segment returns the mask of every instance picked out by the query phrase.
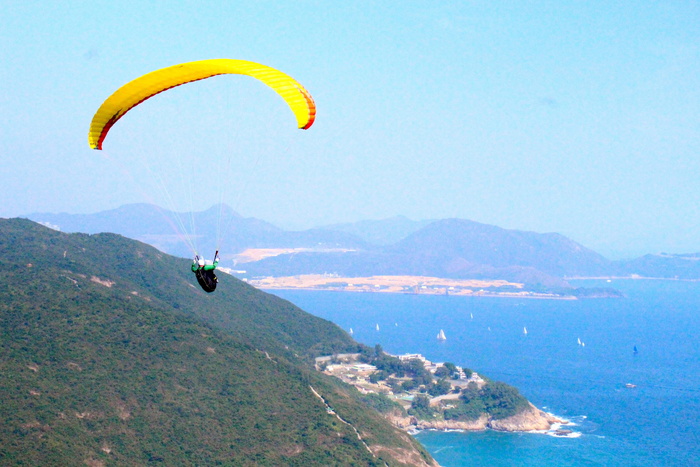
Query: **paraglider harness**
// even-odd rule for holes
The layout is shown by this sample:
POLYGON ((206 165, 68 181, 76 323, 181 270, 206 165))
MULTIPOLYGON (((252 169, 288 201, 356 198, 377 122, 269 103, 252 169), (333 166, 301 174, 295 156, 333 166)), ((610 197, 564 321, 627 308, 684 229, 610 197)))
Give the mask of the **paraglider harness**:
POLYGON ((218 282, 218 279, 214 273, 219 261, 218 249, 215 254, 213 264, 206 264, 203 258, 199 258, 197 254, 191 268, 195 275, 199 284, 205 292, 210 293, 215 290, 218 282))

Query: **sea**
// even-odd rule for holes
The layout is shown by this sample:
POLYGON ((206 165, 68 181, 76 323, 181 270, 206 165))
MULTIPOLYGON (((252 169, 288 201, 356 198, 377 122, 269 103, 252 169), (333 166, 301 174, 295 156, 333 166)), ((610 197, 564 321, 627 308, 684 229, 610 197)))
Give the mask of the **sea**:
POLYGON ((612 287, 624 292, 625 298, 567 300, 289 290, 269 291, 353 333, 354 339, 372 347, 379 343, 390 354, 419 353, 434 362, 450 362, 514 386, 537 407, 572 422, 563 428, 573 431, 567 438, 544 433, 464 432, 423 431, 414 435, 442 466, 488 465, 498 466, 700 466, 700 282, 630 279, 606 281, 575 281, 573 286, 612 287), (436 338, 441 328, 447 337, 443 342, 436 338))

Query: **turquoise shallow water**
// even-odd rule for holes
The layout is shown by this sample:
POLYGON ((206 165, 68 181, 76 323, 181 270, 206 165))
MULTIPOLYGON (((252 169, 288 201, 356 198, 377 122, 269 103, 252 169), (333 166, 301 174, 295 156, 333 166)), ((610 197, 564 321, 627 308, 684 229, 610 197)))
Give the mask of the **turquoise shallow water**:
MULTIPOLYGON (((558 438, 542 434, 496 433, 424 432, 416 435, 442 466, 481 465, 513 465, 530 466, 563 465, 700 465, 700 282, 626 280, 606 283, 625 292, 628 298, 574 301, 297 291, 274 291, 307 311, 334 322, 345 329, 353 328, 355 339, 373 347, 378 342, 389 353, 420 353, 434 361, 450 361, 515 386, 535 405, 576 423, 571 428, 582 435, 576 438, 558 438), (448 338, 442 343, 435 338, 443 328, 448 338), (638 385, 633 390, 625 387, 627 382, 638 385)), ((579 285, 602 285, 593 281, 579 285)))

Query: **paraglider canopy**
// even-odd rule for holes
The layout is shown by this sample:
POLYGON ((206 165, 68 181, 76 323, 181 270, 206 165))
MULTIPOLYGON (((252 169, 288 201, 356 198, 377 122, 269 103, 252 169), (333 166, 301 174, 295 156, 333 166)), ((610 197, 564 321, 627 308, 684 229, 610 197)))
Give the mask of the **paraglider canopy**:
POLYGON ((261 81, 278 93, 286 102, 296 117, 298 128, 307 130, 315 121, 316 109, 313 99, 303 86, 291 77, 273 68, 249 61, 228 59, 212 59, 185 63, 157 70, 142 76, 124 85, 107 98, 94 115, 90 127, 88 138, 90 148, 100 150, 109 131, 114 124, 131 109, 152 96, 177 86, 223 74, 237 74, 250 76, 261 81))

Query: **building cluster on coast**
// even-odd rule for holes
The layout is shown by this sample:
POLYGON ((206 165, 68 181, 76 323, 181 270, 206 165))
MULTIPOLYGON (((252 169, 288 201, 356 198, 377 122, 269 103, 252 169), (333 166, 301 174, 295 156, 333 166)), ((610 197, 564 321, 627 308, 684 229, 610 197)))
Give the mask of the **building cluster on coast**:
MULTIPOLYGON (((412 399, 419 392, 417 390, 399 394, 395 394, 389 385, 382 381, 375 383, 370 381, 370 375, 377 371, 376 366, 358 361, 360 353, 353 354, 340 354, 316 358, 316 365, 319 370, 323 369, 325 373, 336 377, 353 386, 362 393, 382 393, 395 400, 405 407, 409 407, 412 399)), ((463 367, 455 366, 456 370, 449 381, 452 389, 449 394, 430 399, 432 406, 446 399, 457 399, 460 393, 454 391, 465 387, 471 382, 476 383, 478 387, 482 387, 486 382, 474 371, 467 375, 463 367)), ((422 362, 425 369, 434 374, 439 368, 443 367, 445 363, 436 363, 430 361, 420 354, 389 355, 403 361, 418 360, 422 362)), ((400 381, 410 378, 396 378, 400 381)))

